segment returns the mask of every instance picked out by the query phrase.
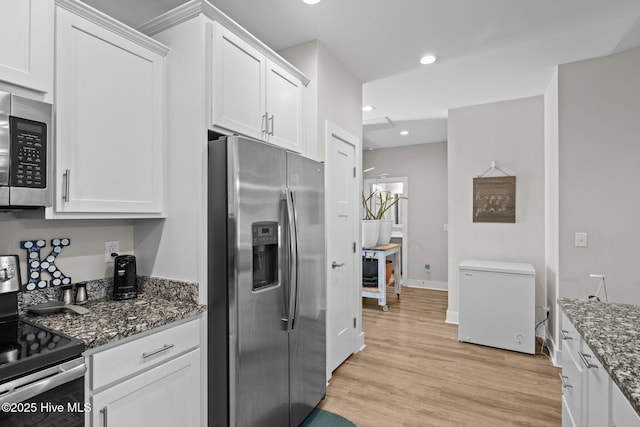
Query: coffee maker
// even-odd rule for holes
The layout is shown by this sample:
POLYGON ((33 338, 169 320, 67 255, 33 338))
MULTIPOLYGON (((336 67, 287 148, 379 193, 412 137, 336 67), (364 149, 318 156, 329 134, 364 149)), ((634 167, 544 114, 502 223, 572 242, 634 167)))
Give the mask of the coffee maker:
POLYGON ((120 255, 115 257, 114 266, 114 273, 113 296, 113 300, 123 300, 135 298, 137 297, 137 282, 136 259, 134 255, 120 255))

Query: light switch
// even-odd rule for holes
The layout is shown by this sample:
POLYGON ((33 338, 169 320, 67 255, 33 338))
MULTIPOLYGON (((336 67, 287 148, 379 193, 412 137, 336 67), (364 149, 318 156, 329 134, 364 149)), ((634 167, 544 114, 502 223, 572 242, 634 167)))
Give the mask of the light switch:
POLYGON ((587 247, 588 237, 587 233, 585 232, 576 232, 575 235, 575 247, 587 247))

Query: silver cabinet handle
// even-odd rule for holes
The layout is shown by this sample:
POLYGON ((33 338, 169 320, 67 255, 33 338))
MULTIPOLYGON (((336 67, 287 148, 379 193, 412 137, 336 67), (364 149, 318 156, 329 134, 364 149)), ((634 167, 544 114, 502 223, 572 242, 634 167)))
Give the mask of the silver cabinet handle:
POLYGON ((267 135, 269 134, 268 121, 268 113, 264 112, 266 113, 261 117, 261 130, 263 134, 267 135))
POLYGON ((274 117, 273 113, 269 119, 269 120, 271 124, 268 128, 269 129, 268 134, 272 136, 274 135, 274 117))
POLYGON ((331 266, 332 268, 333 269, 344 266, 345 264, 346 263, 341 263, 339 264, 334 261, 333 261, 331 266))
POLYGON ((586 368, 597 368, 598 366, 593 364, 588 360, 586 359, 590 359, 591 355, 588 355, 581 352, 578 352, 578 354, 586 368))
POLYGON ((560 372, 559 375, 561 379, 562 387, 565 388, 572 388, 573 386, 564 382, 566 381, 564 380, 569 378, 567 376, 563 376, 560 372))
POLYGON ((70 201, 70 170, 66 169, 63 175, 64 183, 64 188, 63 199, 66 203, 70 201))
POLYGON ((147 353, 143 353, 142 356, 143 359, 146 358, 150 357, 157 354, 168 350, 174 347, 174 345, 172 344, 166 344, 161 348, 147 353))
POLYGON ((101 414, 102 412, 103 422, 103 427, 107 427, 108 423, 107 422, 107 405, 100 410, 101 414))
POLYGON ((563 340, 573 340, 573 338, 568 335, 568 331, 564 330, 560 330, 562 337, 563 340))

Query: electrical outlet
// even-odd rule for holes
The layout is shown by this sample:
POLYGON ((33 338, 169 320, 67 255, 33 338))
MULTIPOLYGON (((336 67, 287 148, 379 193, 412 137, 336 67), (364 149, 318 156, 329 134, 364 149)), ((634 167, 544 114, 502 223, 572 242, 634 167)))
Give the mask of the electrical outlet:
POLYGON ((588 233, 584 232, 576 232, 575 235, 575 247, 588 247, 588 233))
POLYGON ((119 241, 106 241, 105 244, 105 263, 114 262, 114 257, 110 254, 114 253, 119 254, 120 249, 119 248, 119 241))

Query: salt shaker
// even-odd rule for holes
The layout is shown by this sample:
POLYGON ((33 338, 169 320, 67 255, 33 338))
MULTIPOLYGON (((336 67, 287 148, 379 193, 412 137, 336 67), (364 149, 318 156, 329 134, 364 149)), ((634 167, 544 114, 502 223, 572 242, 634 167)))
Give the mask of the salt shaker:
POLYGON ((75 303, 74 302, 74 300, 72 292, 72 286, 70 285, 64 285, 61 287, 62 291, 62 295, 63 303, 66 305, 75 303))
POLYGON ((81 305, 86 303, 88 299, 86 288, 86 282, 81 282, 76 284, 75 304, 81 305))

